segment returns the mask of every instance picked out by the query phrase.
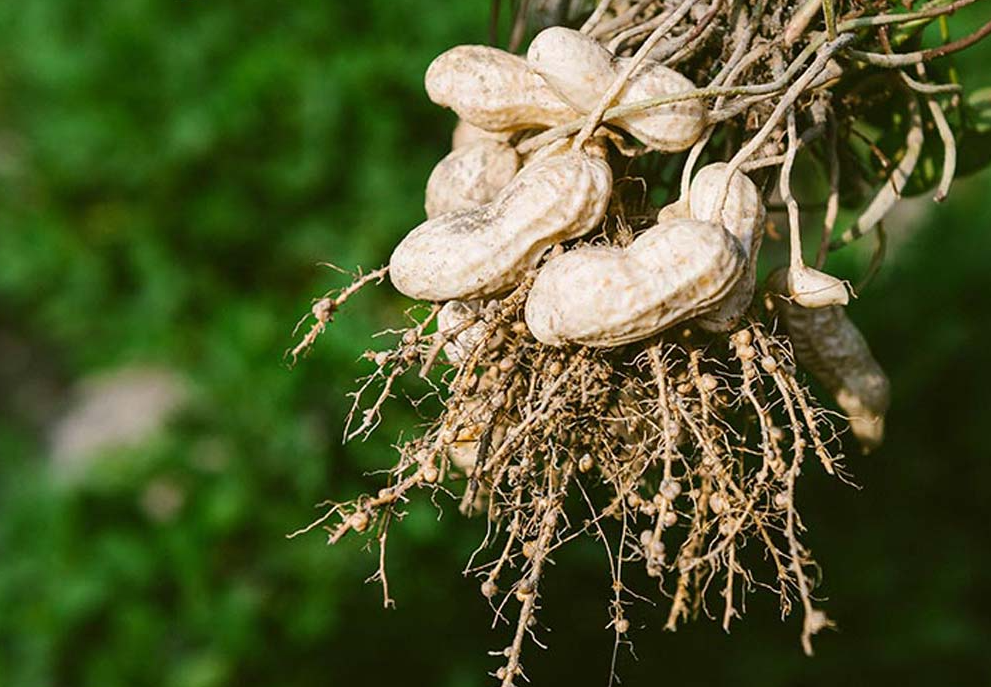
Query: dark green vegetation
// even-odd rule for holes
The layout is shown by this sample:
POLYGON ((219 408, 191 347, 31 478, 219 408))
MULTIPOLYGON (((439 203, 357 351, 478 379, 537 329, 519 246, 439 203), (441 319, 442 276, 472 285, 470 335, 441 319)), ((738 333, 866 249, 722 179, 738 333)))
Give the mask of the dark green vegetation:
MULTIPOLYGON (((391 463, 389 442, 416 421, 402 403, 393 403, 387 424, 367 444, 339 445, 348 392, 371 333, 395 324, 407 304, 385 286, 359 295, 295 371, 279 361, 309 298, 347 280, 314 263, 379 266, 399 237, 421 217, 423 181, 447 147, 452 118, 426 101, 420 79, 431 57, 455 43, 484 41, 488 2, 212 2, 35 0, 0 4, 0 656, 0 685, 203 687, 240 684, 294 686, 362 684, 473 685, 495 664, 484 652, 504 645, 506 634, 487 631, 491 615, 474 582, 458 574, 484 523, 461 521, 453 507, 439 523, 429 503, 416 503, 391 540, 389 569, 398 610, 382 611, 378 588, 361 584, 377 563, 355 540, 327 550, 319 533, 289 541, 283 535, 309 520, 314 502, 376 489, 379 479, 362 473, 391 463), (76 379, 127 363, 169 365, 192 380, 191 400, 165 431, 138 447, 107 454, 76 481, 58 479, 44 437, 76 379), (165 483, 183 496, 176 512, 155 519, 144 504, 149 485, 165 483)), ((955 185, 948 202, 893 244, 889 261, 863 299, 850 309, 894 380, 888 442, 876 456, 848 460, 862 492, 811 472, 802 489, 809 543, 825 570, 826 608, 841 628, 820 638, 812 661, 800 654, 797 619, 780 624, 772 596, 752 596, 748 615, 728 637, 707 621, 665 635, 661 614, 645 607, 633 613, 639 664, 624 656, 620 672, 630 685, 667 681, 704 685, 985 684, 991 679, 991 549, 988 545, 991 303, 991 176, 986 172, 955 185)), ((605 629, 609 591, 599 548, 590 541, 551 570, 546 591, 550 652, 527 659, 535 684, 604 685, 613 632, 605 629)), ((990 45, 957 56, 961 78, 973 88, 989 85, 990 45)), ((977 26, 989 9, 979 2, 955 26, 977 26)), ((852 249, 843 266, 861 270, 866 258, 852 249)))

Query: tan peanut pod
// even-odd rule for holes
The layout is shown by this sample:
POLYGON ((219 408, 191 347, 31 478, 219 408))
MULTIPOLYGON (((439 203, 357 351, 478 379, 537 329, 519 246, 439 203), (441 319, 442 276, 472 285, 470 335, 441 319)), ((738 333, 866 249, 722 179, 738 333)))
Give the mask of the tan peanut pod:
POLYGON ((500 141, 506 143, 512 138, 514 132, 493 132, 482 129, 473 125, 468 122, 459 119, 452 133, 452 150, 456 150, 470 144, 483 140, 491 140, 500 141))
POLYGON ((698 220, 719 222, 730 233, 738 239, 747 261, 743 274, 727 295, 711 310, 700 316, 696 321, 702 329, 712 332, 726 332, 734 328, 750 306, 755 292, 757 263, 765 226, 765 210, 759 190, 749 177, 738 171, 734 173, 719 217, 714 217, 715 207, 726 181, 727 164, 721 162, 708 165, 697 171, 690 188, 689 203, 692 216, 698 220))
POLYGON ((542 159, 527 166, 491 202, 473 209, 457 211, 426 221, 408 234, 392 253, 389 272, 393 285, 401 292, 413 298, 433 301, 466 300, 497 295, 517 285, 550 246, 583 235, 600 223, 605 213, 611 191, 612 174, 607 162, 580 151, 568 151, 542 159))
POLYGON ((787 272, 787 289, 794 302, 806 308, 820 308, 838 305, 843 306, 847 305, 849 301, 849 293, 843 282, 836 277, 804 265, 789 268, 787 272))
POLYGON ((450 459, 453 464, 467 474, 473 469, 476 461, 479 447, 479 443, 477 438, 463 438, 459 433, 459 437, 455 442, 448 446, 447 452, 450 459))
POLYGON ((469 356, 484 335, 486 324, 477 316, 481 305, 480 301, 454 301, 447 302, 437 314, 437 331, 442 334, 460 330, 453 339, 443 346, 444 353, 452 363, 457 364, 469 356))
POLYGON ((718 225, 691 219, 670 219, 645 231, 627 247, 587 246, 576 248, 548 261, 538 273, 526 303, 525 316, 528 327, 538 340, 549 345, 572 343, 603 347, 617 346, 646 338, 702 312, 726 295, 744 269, 746 260, 735 238, 718 225))
POLYGON ((660 223, 670 219, 691 219, 692 217, 687 199, 680 199, 662 207, 659 211, 657 217, 657 222, 660 223))
MULTIPOLYGON (((447 448, 448 455, 454 465, 466 473, 470 471, 475 465, 480 447, 480 442, 488 422, 492 424, 492 430, 489 439, 489 451, 497 450, 505 438, 509 424, 505 417, 496 415, 492 408, 487 407, 487 400, 483 397, 477 396, 464 401, 464 411, 468 420, 457 432, 454 440, 447 448)), ((499 383, 501 373, 490 370, 481 375, 477 383, 478 392, 491 392, 499 383)))
POLYGON ((429 98, 437 104, 454 110, 462 120, 487 131, 514 131, 533 128, 547 128, 578 119, 578 114, 555 94, 541 77, 530 70, 523 58, 492 47, 472 45, 454 47, 441 54, 429 66, 424 79, 429 98))
POLYGON ((864 337, 849 318, 843 306, 835 305, 818 308, 804 308, 788 298, 786 270, 782 267, 768 278, 768 289, 775 294, 774 305, 789 335, 797 362, 817 379, 833 396, 848 418, 852 432, 866 454, 882 443, 885 425, 885 416, 890 404, 890 382, 873 356, 864 337))
MULTIPOLYGON (((471 422, 458 431, 454 441, 447 447, 448 455, 454 465, 466 473, 474 467, 477 455, 479 442, 484 430, 484 424, 480 422, 471 422)), ((473 398, 465 401, 465 412, 470 413, 475 413, 483 406, 484 400, 473 398)))
POLYGON ((520 160, 514 148, 506 143, 493 140, 480 140, 467 146, 452 151, 435 166, 427 182, 425 197, 425 209, 428 219, 454 211, 477 207, 494 199, 498 192, 510 182, 519 168, 520 160))
MULTIPOLYGON (((650 148, 662 152, 678 152, 686 150, 696 143, 706 128, 707 122, 706 109, 700 99, 691 99, 659 106, 642 114, 630 115, 612 120, 616 124, 630 133, 650 148)), ((692 81, 675 71, 651 60, 646 60, 633 75, 631 81, 618 97, 616 105, 629 105, 661 97, 690 91, 696 88, 692 81)), ((617 70, 622 70, 626 58, 617 59, 617 70)))
MULTIPOLYGON (((535 163, 552 156, 566 154, 571 151, 574 140, 573 136, 556 140, 540 147, 533 151, 523 155, 523 167, 525 168, 535 163)), ((583 143, 582 150, 591 157, 603 160, 608 160, 609 148, 605 137, 596 135, 583 143)))
POLYGON ((558 26, 545 29, 535 36, 528 49, 526 59, 531 69, 540 75, 560 98, 579 111, 587 112, 593 109, 617 76, 613 55, 596 40, 575 30, 558 26))
MULTIPOLYGON (((474 424, 458 433, 456 440, 448 448, 448 455, 454 465, 466 473, 473 469, 477 460, 480 445, 480 441, 484 428, 482 424, 474 424)), ((508 426, 505 421, 497 421, 493 429, 489 445, 490 452, 498 449, 505 437, 508 426)))
MULTIPOLYGON (((582 33, 562 27, 552 27, 543 31, 534 38, 528 50, 527 61, 531 68, 543 77, 550 86, 563 100, 582 113, 592 112, 627 62, 627 58, 616 58, 597 41, 582 33)), ((644 113, 615 118, 609 121, 632 134, 650 148, 664 152, 677 152, 691 147, 702 134, 706 123, 706 111, 700 99, 693 99, 652 108, 644 113)), ((648 58, 640 65, 616 99, 615 105, 627 105, 695 89, 694 85, 688 78, 648 58)))

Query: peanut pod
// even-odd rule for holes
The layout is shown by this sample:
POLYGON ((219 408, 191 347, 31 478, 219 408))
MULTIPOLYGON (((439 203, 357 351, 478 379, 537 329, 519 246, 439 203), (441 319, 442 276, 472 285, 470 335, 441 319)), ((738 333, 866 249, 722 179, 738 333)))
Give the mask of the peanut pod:
POLYGON ((727 164, 719 162, 708 165, 699 170, 692 182, 689 195, 689 205, 692 216, 696 219, 721 223, 726 230, 738 239, 747 261, 743 274, 727 295, 711 310, 700 316, 697 321, 701 328, 711 332, 725 332, 734 328, 750 306, 755 290, 757 263, 764 230, 765 211, 760 192, 751 179, 739 171, 734 173, 719 217, 715 216, 715 204, 722 193, 722 188, 727 182, 726 178, 727 164))
POLYGON ((486 326, 478 314, 481 308, 481 301, 449 301, 439 311, 437 315, 437 331, 441 334, 453 335, 453 339, 443 346, 444 353, 452 363, 457 364, 469 356, 484 335, 486 326))
POLYGON ((425 210, 428 218, 433 218, 446 213, 475 207, 491 201, 514 177, 519 167, 519 158, 514 148, 503 142, 483 139, 452 151, 435 166, 427 182, 425 197, 425 210))
MULTIPOLYGON (((597 41, 577 31, 561 27, 552 27, 543 31, 534 38, 527 52, 527 62, 563 100, 581 113, 591 112, 627 63, 627 58, 616 58, 597 41)), ((677 152, 691 147, 701 135, 706 125, 706 111, 701 101, 694 99, 663 105, 640 113, 612 119, 611 123, 629 132, 650 148, 664 152, 677 152)), ((655 61, 647 59, 640 65, 616 99, 614 105, 627 105, 695 89, 695 85, 687 78, 655 61)))
MULTIPOLYGON (((489 406, 486 399, 478 397, 465 400, 464 410, 468 420, 458 431, 453 442, 447 447, 448 455, 454 465, 467 474, 475 467, 482 437, 488 425, 491 429, 489 440, 489 452, 494 451, 502 444, 509 426, 507 418, 499 414, 498 410, 489 406)), ((490 394, 499 383, 501 374, 494 366, 478 377, 477 388, 481 394, 490 394)))
POLYGON ((670 219, 691 219, 693 218, 689 208, 689 203, 684 199, 680 199, 662 207, 659 211, 656 219, 659 224, 670 219))
POLYGON ((459 120, 452 133, 452 140, 451 147, 453 151, 463 147, 482 140, 494 140, 508 143, 513 136, 513 132, 490 132, 475 126, 463 120, 459 120))
POLYGON ((428 95, 434 103, 454 110, 462 120, 487 131, 513 131, 532 128, 547 128, 578 119, 578 114, 558 97, 541 77, 530 70, 523 58, 492 47, 472 45, 453 47, 433 60, 426 73, 425 84, 428 95))
POLYGON ((781 268, 768 278, 768 289, 775 294, 774 305, 789 335, 797 362, 815 377, 833 396, 848 418, 852 432, 866 453, 880 445, 883 439, 886 413, 890 403, 890 385, 887 377, 873 356, 866 341, 841 305, 812 308, 803 307, 788 298, 786 270, 781 268))
POLYGON ((847 305, 849 301, 849 293, 844 282, 833 276, 805 265, 796 265, 788 269, 786 279, 788 293, 796 304, 808 308, 820 308, 838 305, 843 306, 847 305))
POLYGON ((602 221, 608 203, 612 182, 612 173, 606 162, 584 152, 569 150, 528 164, 491 202, 475 208, 453 212, 426 221, 408 234, 392 253, 389 273, 394 286, 401 292, 413 298, 435 301, 464 300, 497 295, 517 285, 551 245, 584 235, 602 221))
POLYGON ((538 273, 526 303, 525 318, 532 333, 539 341, 551 345, 574 343, 604 347, 616 346, 643 339, 703 312, 726 295, 745 268, 746 259, 736 239, 717 224, 690 219, 669 219, 645 231, 627 247, 585 246, 567 252, 547 262, 538 273))
MULTIPOLYGON (((482 424, 473 424, 459 432, 454 442, 447 447, 448 456, 455 466, 467 474, 472 471, 477 460, 480 447, 480 441, 485 428, 482 424)), ((498 421, 494 424, 489 442, 489 453, 493 452, 502 444, 509 426, 506 421, 498 421)))

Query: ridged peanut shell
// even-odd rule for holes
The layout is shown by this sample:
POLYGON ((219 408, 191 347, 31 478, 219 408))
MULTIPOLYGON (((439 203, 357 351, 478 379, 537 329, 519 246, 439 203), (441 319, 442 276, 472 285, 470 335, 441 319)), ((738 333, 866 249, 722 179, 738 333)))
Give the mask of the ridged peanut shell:
POLYGON ((438 333, 444 334, 458 331, 451 340, 444 344, 443 350, 447 358, 453 363, 457 364, 470 355, 484 335, 486 327, 485 322, 479 319, 478 314, 480 307, 480 301, 462 301, 454 300, 446 303, 438 312, 436 320, 438 333))
POLYGON ((595 246, 579 247, 550 260, 540 270, 529 294, 525 309, 526 323, 537 340, 550 345, 573 343, 603 347, 617 346, 646 338, 705 310, 727 293, 744 268, 745 259, 736 239, 718 225, 691 219, 670 219, 645 231, 626 248, 595 246))
MULTIPOLYGON (((460 430, 454 442, 447 447, 448 455, 455 467, 467 473, 474 468, 478 457, 481 437, 485 430, 485 424, 480 423, 470 424, 460 430)), ((504 441, 507 429, 507 423, 505 419, 500 418, 493 421, 492 429, 489 441, 489 452, 496 450, 504 441)), ((482 406, 482 402, 469 400, 466 405, 472 408, 482 406)))
POLYGON ((689 205, 686 199, 680 199, 662 207, 659 211, 656 219, 658 223, 671 219, 681 219, 692 218, 689 205))
POLYGON ((826 273, 804 265, 800 265, 787 270, 787 285, 788 291, 794 302, 804 307, 813 309, 838 305, 843 306, 847 305, 849 301, 849 293, 844 283, 837 278, 826 273))
POLYGON ((456 211, 428 220, 409 233, 393 252, 390 262, 390 279, 399 291, 413 298, 432 301, 465 300, 497 295, 517 285, 550 246, 585 234, 601 222, 608 203, 612 182, 611 170, 605 161, 579 151, 568 151, 528 164, 491 202, 473 209, 456 211))
POLYGON ((466 45, 453 48, 441 54, 429 66, 424 79, 429 98, 437 104, 454 110, 462 120, 487 131, 513 131, 532 128, 546 128, 572 121, 578 117, 577 113, 554 94, 545 81, 531 70, 523 58, 492 47, 473 45, 466 45))
POLYGON ((453 151, 481 140, 494 140, 506 143, 512 138, 513 132, 493 132, 482 129, 473 125, 468 122, 459 119, 452 133, 452 139, 451 146, 453 151))
MULTIPOLYGON (((582 113, 592 111, 628 62, 628 58, 615 58, 597 41, 577 31, 561 27, 552 27, 543 31, 534 38, 528 50, 527 62, 563 100, 582 113)), ((611 123, 627 131, 651 148, 664 152, 675 152, 687 149, 698 140, 706 125, 705 109, 701 101, 694 99, 659 106, 642 113, 611 119, 611 123)), ((648 58, 639 66, 615 100, 615 105, 627 105, 695 89, 695 85, 688 78, 648 58)))
POLYGON ((719 217, 714 216, 715 206, 726 183, 727 165, 721 162, 708 165, 699 170, 692 182, 689 195, 689 205, 692 216, 701 220, 718 222, 739 241, 747 260, 743 274, 728 294, 714 308, 697 319, 698 324, 704 329, 711 332, 725 332, 735 327, 750 306, 755 292, 757 264, 764 231, 765 210, 759 190, 749 177, 738 171, 734 172, 719 217))
MULTIPOLYGON (((690 99, 655 107, 641 114, 630 115, 610 120, 633 135, 650 148, 662 152, 680 152, 688 149, 700 138, 707 124, 706 109, 700 99, 690 99)), ((692 81, 675 71, 651 60, 645 60, 635 73, 617 99, 616 105, 628 105, 693 90, 697 87, 692 81)), ((622 71, 626 58, 619 58, 616 67, 622 71)))
POLYGON ((878 447, 883 441, 886 414, 890 404, 890 384, 886 375, 872 354, 866 340, 847 314, 843 306, 837 305, 815 308, 802 307, 780 294, 787 294, 786 269, 779 269, 768 280, 769 289, 776 294, 775 307, 792 343, 796 361, 816 378, 830 392, 849 419, 851 430, 866 452, 878 447))
POLYGON ((549 27, 535 36, 528 49, 526 59, 530 68, 542 77, 556 94, 577 110, 587 112, 594 108, 616 77, 613 55, 596 40, 577 31, 563 27, 549 27))
POLYGON ((491 201, 514 177, 520 165, 519 157, 513 147, 503 142, 483 139, 452 151, 435 166, 426 184, 425 207, 427 217, 432 218, 451 212, 475 207, 491 201))

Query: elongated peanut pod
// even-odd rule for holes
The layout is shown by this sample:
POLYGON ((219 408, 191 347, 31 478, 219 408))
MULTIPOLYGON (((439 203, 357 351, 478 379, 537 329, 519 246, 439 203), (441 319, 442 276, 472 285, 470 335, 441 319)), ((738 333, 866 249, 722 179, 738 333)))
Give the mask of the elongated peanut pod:
POLYGON ((880 445, 883 439, 886 413, 890 403, 890 385, 887 377, 873 356, 864 337, 849 318, 843 306, 835 305, 817 308, 804 308, 788 298, 786 269, 779 269, 768 278, 768 289, 775 294, 775 306, 791 340, 797 362, 812 374, 834 397, 837 403, 848 417, 852 432, 866 453, 880 445))
POLYGON ((476 208, 449 213, 427 221, 408 234, 392 253, 389 273, 394 286, 407 296, 432 301, 463 300, 497 295, 517 285, 551 245, 583 235, 600 223, 605 213, 612 185, 612 174, 607 162, 580 151, 568 151, 544 158, 525 167, 491 202, 476 208))
POLYGON ((744 269, 746 260, 737 240, 719 225, 691 219, 670 219, 645 231, 626 248, 595 246, 579 247, 548 261, 538 273, 526 303, 525 316, 528 327, 539 341, 552 345, 575 343, 593 346, 610 347, 641 340, 700 313, 726 295, 744 269))
MULTIPOLYGON (((475 466, 477 460, 481 437, 485 433, 486 421, 480 418, 478 422, 470 423, 459 430, 453 443, 447 447, 448 455, 455 467, 469 473, 475 466)), ((505 418, 501 417, 491 421, 491 434, 489 440, 489 450, 494 451, 503 443, 509 426, 505 418)), ((483 418, 486 414, 484 408, 484 401, 474 398, 466 401, 465 406, 466 411, 472 413, 479 413, 483 418)), ((478 382, 481 387, 484 378, 478 382)))
POLYGON ((455 332, 454 338, 443 346, 444 353, 451 362, 457 364, 471 353, 484 334, 486 326, 484 322, 479 319, 478 314, 481 307, 481 301, 449 301, 438 312, 436 320, 438 334, 449 334, 455 332))
POLYGON ((531 69, 538 73, 563 100, 581 112, 589 112, 595 106, 616 77, 613 55, 596 40, 577 31, 563 27, 552 27, 540 32, 533 40, 528 48, 526 60, 531 69))
MULTIPOLYGON (((694 99, 664 105, 648 110, 640 114, 630 115, 614 120, 617 125, 626 130, 650 148, 662 152, 679 152, 689 149, 701 136, 707 124, 706 109, 700 100, 694 99)), ((617 98, 617 105, 628 105, 695 89, 695 84, 678 72, 650 60, 646 60, 635 73, 631 81, 617 98)), ((618 58, 617 63, 618 70, 622 69, 625 58, 618 58)))
POLYGON ((661 223, 670 219, 693 219, 689 206, 688 200, 683 198, 662 207, 658 213, 656 222, 661 223))
POLYGON ((427 182, 425 198, 426 217, 431 218, 451 212, 475 207, 491 201, 514 177, 519 167, 519 158, 512 146, 495 140, 479 140, 471 144, 455 150, 450 153, 435 166, 427 182))
POLYGON ((433 60, 426 73, 425 84, 429 98, 437 104, 454 110, 460 118, 479 128, 491 131, 513 131, 531 128, 546 128, 572 121, 580 116, 556 95, 542 78, 530 70, 523 58, 495 48, 473 45, 453 47, 433 60))
POLYGON ((451 147, 453 151, 482 140, 494 140, 506 143, 512 138, 514 132, 490 132, 475 126, 463 120, 459 120, 452 133, 452 140, 451 147))
POLYGON ((731 290, 714 308, 697 318, 699 326, 710 332, 725 332, 734 328, 750 306, 755 292, 757 262, 764 232, 765 210, 758 187, 741 171, 733 174, 722 210, 718 218, 714 216, 715 204, 727 180, 727 165, 723 163, 714 163, 701 168, 690 185, 689 204, 693 218, 721 223, 724 228, 738 239, 747 261, 743 274, 731 290))
MULTIPOLYGON (((561 27, 553 27, 543 31, 535 37, 528 50, 527 61, 531 68, 542 76, 550 86, 563 100, 582 113, 593 111, 629 58, 616 58, 597 41, 577 31, 561 27)), ((651 148, 665 152, 675 152, 687 149, 701 136, 706 124, 706 111, 700 100, 688 100, 656 107, 641 113, 613 119, 611 123, 626 130, 651 148)), ((657 62, 647 59, 634 73, 616 99, 616 105, 627 105, 694 89, 695 85, 689 79, 657 62)))

